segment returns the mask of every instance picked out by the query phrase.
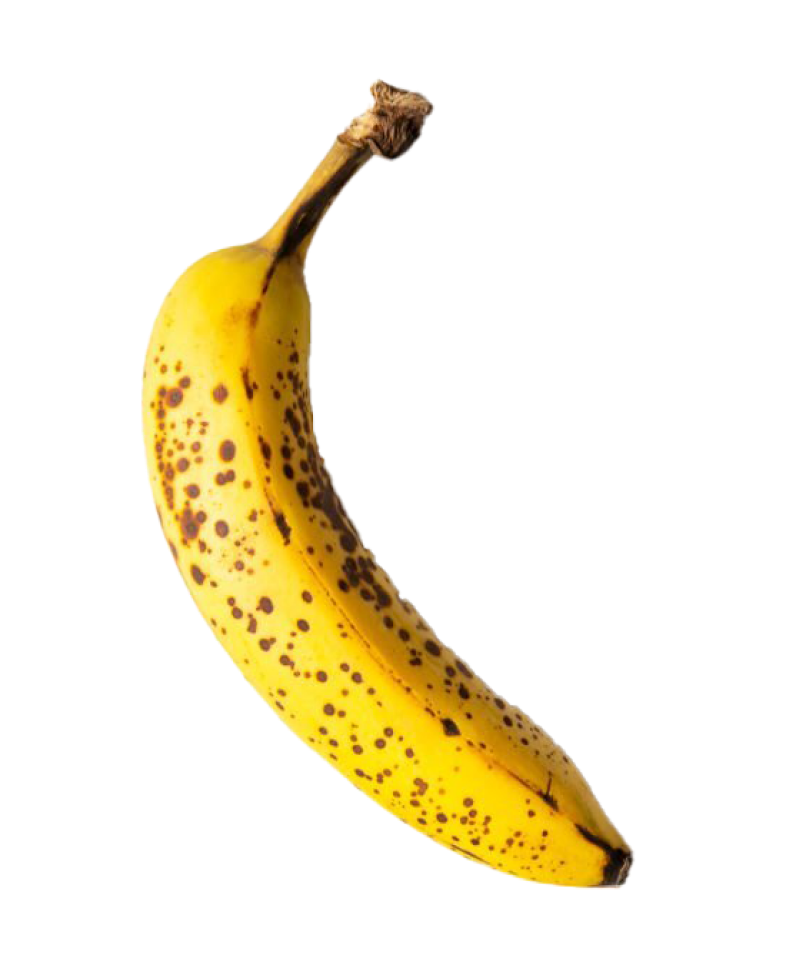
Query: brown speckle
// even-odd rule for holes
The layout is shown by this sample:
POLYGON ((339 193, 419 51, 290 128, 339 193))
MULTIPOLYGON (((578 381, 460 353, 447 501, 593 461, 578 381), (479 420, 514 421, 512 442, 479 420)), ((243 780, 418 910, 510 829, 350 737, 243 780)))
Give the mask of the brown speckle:
POLYGON ((262 453, 263 457, 266 462, 270 461, 272 454, 272 450, 270 445, 264 439, 261 435, 258 438, 260 449, 262 453))
POLYGON ((183 534, 186 539, 195 539, 199 533, 199 524, 196 519, 193 512, 187 507, 181 516, 180 523, 183 534))
POLYGON ((196 564, 192 564, 190 570, 191 568, 191 575, 193 579, 198 585, 203 585, 205 578, 205 574, 196 564))
POLYGON ((275 524, 287 545, 290 541, 291 529, 283 513, 281 512, 275 512, 274 514, 275 524))
POLYGON ((253 399, 254 393, 254 388, 250 379, 249 370, 246 366, 242 370, 242 378, 246 395, 249 400, 253 399))

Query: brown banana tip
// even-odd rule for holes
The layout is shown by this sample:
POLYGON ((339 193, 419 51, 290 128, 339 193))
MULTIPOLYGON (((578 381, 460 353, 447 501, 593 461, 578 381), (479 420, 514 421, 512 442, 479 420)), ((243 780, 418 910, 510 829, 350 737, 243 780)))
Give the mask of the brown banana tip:
POLYGON ((602 879, 598 886, 603 887, 619 887, 624 884, 628 876, 633 860, 632 852, 626 848, 616 848, 581 825, 575 825, 578 832, 588 841, 602 850, 606 856, 602 879))
POLYGON ((620 887, 626 882, 632 863, 633 857, 631 852, 620 849, 611 849, 608 854, 603 879, 601 886, 620 887))
POLYGON ((370 89, 375 99, 374 106, 352 122, 348 128, 338 137, 340 141, 389 159, 394 159, 406 152, 419 136, 425 119, 433 110, 431 103, 420 94, 397 88, 378 80, 370 89))

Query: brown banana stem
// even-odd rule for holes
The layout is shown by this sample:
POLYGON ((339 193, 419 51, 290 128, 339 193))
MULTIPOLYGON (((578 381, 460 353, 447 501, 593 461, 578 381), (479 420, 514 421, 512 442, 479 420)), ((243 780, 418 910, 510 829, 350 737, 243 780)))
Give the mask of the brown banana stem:
POLYGON ((328 153, 276 224, 259 243, 276 254, 275 262, 294 254, 304 260, 316 227, 340 191, 357 171, 375 154, 392 160, 405 153, 418 138, 425 118, 432 110, 431 104, 421 95, 403 90, 378 81, 371 88, 375 104, 350 124, 338 137, 328 153))

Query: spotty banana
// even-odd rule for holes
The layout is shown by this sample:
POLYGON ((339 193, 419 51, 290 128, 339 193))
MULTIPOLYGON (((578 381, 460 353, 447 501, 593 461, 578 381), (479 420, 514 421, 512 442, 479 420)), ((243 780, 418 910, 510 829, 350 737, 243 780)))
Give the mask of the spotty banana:
POLYGON ((144 425, 149 471, 162 525, 179 568, 201 612, 245 676, 296 733, 367 794, 421 832, 467 857, 524 878, 571 886, 622 884, 630 866, 631 853, 566 755, 537 725, 493 692, 439 640, 410 604, 402 599, 361 539, 335 492, 314 438, 309 390, 309 301, 303 278, 304 259, 317 224, 341 188, 373 154, 396 158, 414 142, 431 107, 424 98, 377 82, 374 107, 349 125, 273 229, 257 242, 208 254, 185 272, 166 299, 155 324, 147 356, 144 383, 144 425))

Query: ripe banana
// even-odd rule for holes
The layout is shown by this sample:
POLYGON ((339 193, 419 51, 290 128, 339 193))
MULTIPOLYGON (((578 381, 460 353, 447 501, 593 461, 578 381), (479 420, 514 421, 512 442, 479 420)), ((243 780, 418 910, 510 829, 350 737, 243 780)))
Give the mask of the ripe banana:
POLYGON ((301 738, 365 793, 419 831, 471 859, 526 879, 571 886, 620 885, 627 876, 632 854, 571 761, 535 723, 488 688, 461 659, 441 643, 412 605, 403 599, 362 541, 333 487, 315 441, 309 390, 310 306, 303 275, 304 260, 317 225, 339 191, 373 154, 395 159, 413 144, 431 107, 424 98, 380 83, 373 85, 374 107, 352 122, 269 233, 253 243, 212 253, 187 269, 167 297, 154 326, 145 365, 144 426, 149 471, 161 523, 177 564, 199 609, 246 678, 301 738))

